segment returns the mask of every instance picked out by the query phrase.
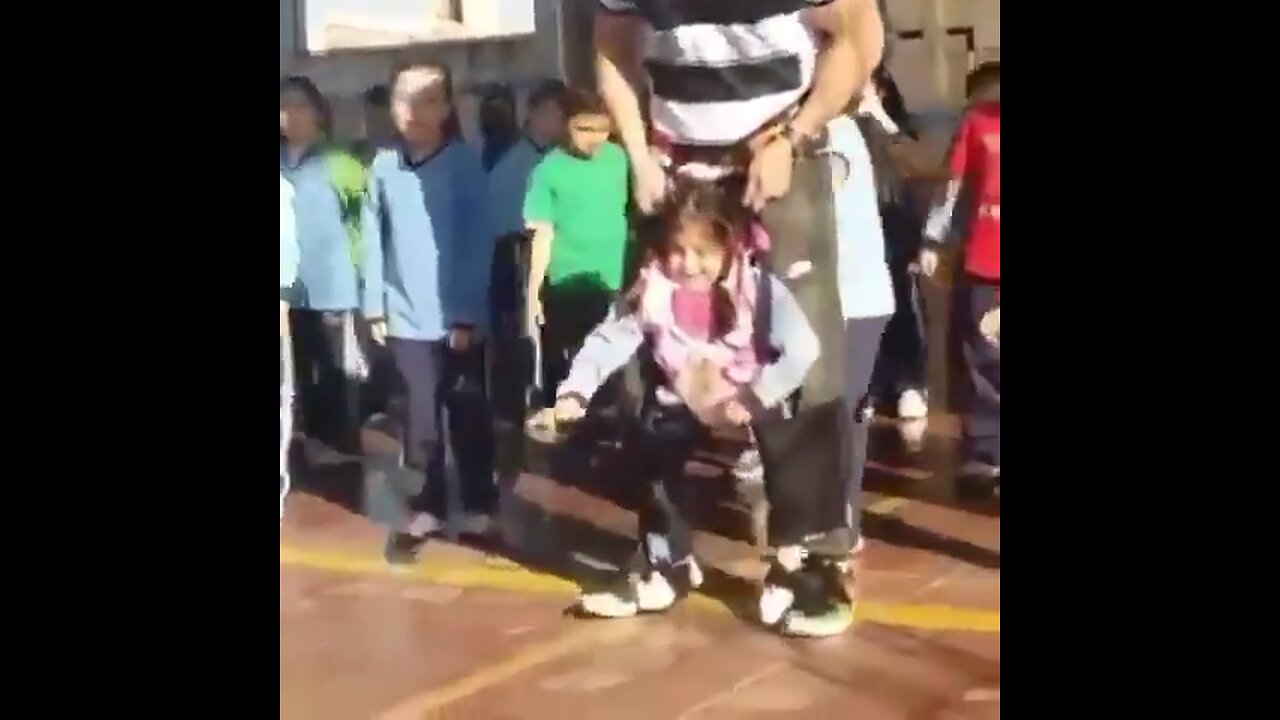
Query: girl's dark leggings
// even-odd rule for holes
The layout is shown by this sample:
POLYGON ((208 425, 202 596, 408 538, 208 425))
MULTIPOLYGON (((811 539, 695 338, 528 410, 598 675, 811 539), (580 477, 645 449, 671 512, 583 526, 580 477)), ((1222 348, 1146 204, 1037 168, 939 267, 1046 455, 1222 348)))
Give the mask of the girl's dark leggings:
POLYGON ((689 506, 689 480, 685 476, 684 469, 696 446, 706 435, 706 429, 685 406, 662 406, 650 399, 628 425, 624 443, 627 459, 625 466, 634 473, 642 494, 639 505, 639 536, 638 561, 642 568, 666 570, 692 557, 692 528, 684 513, 689 506))

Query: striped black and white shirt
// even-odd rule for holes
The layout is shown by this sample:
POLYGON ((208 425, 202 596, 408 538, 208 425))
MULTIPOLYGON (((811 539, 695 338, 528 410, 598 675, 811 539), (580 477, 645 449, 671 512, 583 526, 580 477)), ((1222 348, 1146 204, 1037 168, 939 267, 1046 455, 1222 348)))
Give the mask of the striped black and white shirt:
POLYGON ((805 10, 829 4, 835 0, 598 0, 603 11, 640 15, 652 28, 645 54, 651 93, 651 119, 655 130, 677 145, 726 146, 743 140, 797 102, 812 84, 818 50, 816 34, 806 20, 805 10))

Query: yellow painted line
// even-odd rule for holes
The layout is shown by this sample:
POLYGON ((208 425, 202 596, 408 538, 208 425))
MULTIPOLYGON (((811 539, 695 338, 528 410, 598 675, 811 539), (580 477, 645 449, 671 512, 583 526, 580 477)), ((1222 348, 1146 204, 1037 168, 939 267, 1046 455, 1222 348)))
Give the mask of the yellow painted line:
POLYGON ((575 583, 552 575, 534 572, 513 563, 466 565, 439 562, 437 558, 427 558, 416 566, 392 569, 382 557, 364 556, 340 552, 306 549, 280 545, 280 564, 316 570, 348 574, 385 575, 462 588, 480 588, 553 595, 572 596, 577 594, 579 588, 575 583))
POLYGON ((866 506, 866 511, 878 515, 890 515, 912 503, 911 499, 899 497, 887 497, 881 499, 866 506))
POLYGON ((524 672, 599 645, 624 641, 637 636, 642 628, 641 621, 619 621, 603 623, 588 623, 580 625, 551 640, 532 644, 496 662, 486 665, 447 684, 408 698, 377 716, 380 720, 418 720, 445 706, 506 682, 524 672))
POLYGON ((867 468, 886 473, 896 475, 909 480, 918 481, 928 480, 933 477, 932 471, 909 467, 892 466, 873 460, 868 460, 866 463, 867 468))
MULTIPOLYGON (((462 565, 429 558, 412 568, 393 569, 381 558, 334 551, 307 549, 280 545, 280 565, 314 570, 350 574, 390 576, 461 588, 478 588, 569 597, 577 596, 579 589, 577 584, 556 576, 537 572, 510 562, 462 565)), ((859 599, 854 609, 855 620, 925 630, 1000 633, 1000 612, 996 611, 954 607, 945 605, 912 605, 859 599)), ((729 616, 732 612, 721 600, 696 592, 685 603, 695 609, 729 616)))

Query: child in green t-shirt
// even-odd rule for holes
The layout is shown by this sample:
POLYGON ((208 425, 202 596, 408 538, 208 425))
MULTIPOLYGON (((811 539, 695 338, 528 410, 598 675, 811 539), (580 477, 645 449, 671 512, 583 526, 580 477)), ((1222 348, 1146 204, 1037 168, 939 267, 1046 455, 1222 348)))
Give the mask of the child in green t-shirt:
POLYGON ((578 90, 568 90, 565 101, 567 132, 562 146, 549 152, 531 174, 522 212, 527 228, 533 232, 532 256, 526 301, 530 328, 542 327, 542 387, 552 392, 566 376, 570 361, 590 331, 606 317, 622 282, 627 239, 628 165, 624 150, 609 141, 612 122, 600 98, 578 90))

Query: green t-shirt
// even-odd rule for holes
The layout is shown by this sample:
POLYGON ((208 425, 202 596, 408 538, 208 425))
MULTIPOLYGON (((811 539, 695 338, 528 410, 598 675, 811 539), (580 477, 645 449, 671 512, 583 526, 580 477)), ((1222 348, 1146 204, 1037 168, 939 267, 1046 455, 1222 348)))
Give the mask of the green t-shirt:
POLYGON ((538 164, 531 175, 523 207, 523 216, 526 222, 544 222, 552 225, 555 233, 546 281, 548 286, 602 287, 615 292, 621 287, 627 235, 628 166, 625 154, 616 144, 604 143, 591 158, 579 158, 558 148, 551 151, 538 164))

